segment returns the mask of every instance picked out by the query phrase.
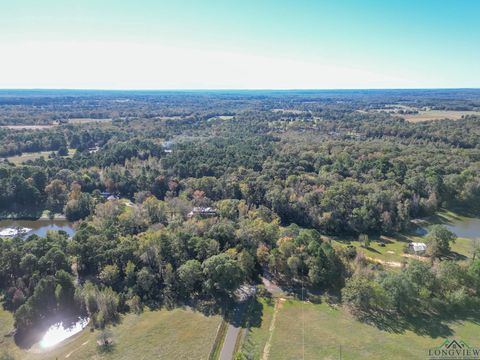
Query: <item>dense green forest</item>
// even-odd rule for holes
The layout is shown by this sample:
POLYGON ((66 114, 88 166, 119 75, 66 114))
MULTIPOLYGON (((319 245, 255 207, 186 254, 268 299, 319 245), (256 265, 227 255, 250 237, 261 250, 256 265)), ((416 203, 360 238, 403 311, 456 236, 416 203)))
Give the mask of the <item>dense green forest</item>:
POLYGON ((335 248, 326 236, 350 236, 354 238, 392 234, 408 230, 412 219, 434 214, 441 208, 457 208, 476 212, 480 201, 480 117, 473 115, 454 121, 408 122, 400 115, 382 111, 392 104, 421 109, 476 111, 480 110, 480 90, 395 90, 387 91, 209 92, 0 92, 0 125, 52 125, 40 129, 0 127, 0 213, 6 216, 49 210, 52 214, 61 213, 76 224, 77 232, 70 240, 66 233, 49 233, 44 239, 35 235, 26 238, 0 239, 0 281, 4 307, 14 313, 18 334, 49 315, 69 308, 89 314, 98 328, 118 320, 118 312, 139 311, 145 306, 154 307, 187 304, 206 312, 217 311, 242 283, 257 283, 261 274, 268 271, 278 282, 292 286, 301 282, 313 292, 326 291, 336 294, 360 314, 376 309, 399 315, 435 309, 466 308, 478 303, 480 292, 480 259, 457 264, 448 257, 449 245, 455 238, 442 228, 431 231, 431 262, 414 261, 399 272, 387 272, 358 255, 355 248, 335 248), (51 155, 17 164, 8 160, 10 156, 47 150, 51 155), (74 156, 66 156, 69 148, 76 150, 74 156), (212 208, 210 215, 197 210, 212 208), (77 123, 70 119, 95 119, 77 123), (107 200, 105 194, 120 198, 107 200))

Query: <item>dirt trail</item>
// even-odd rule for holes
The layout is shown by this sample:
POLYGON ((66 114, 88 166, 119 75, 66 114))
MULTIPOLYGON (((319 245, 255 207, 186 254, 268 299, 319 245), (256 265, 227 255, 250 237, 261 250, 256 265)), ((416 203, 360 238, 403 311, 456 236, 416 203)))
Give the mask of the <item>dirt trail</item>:
POLYGON ((268 360, 270 352, 272 337, 273 337, 273 333, 275 329, 275 324, 277 316, 278 311, 281 307, 281 305, 285 300, 284 298, 280 298, 276 300, 273 314, 269 329, 269 337, 265 345, 263 353, 262 360, 268 360))
POLYGON ((429 261, 429 258, 427 257, 411 254, 402 254, 403 257, 415 259, 421 261, 425 261, 423 262, 429 261))
POLYGON ((366 257, 368 260, 388 266, 393 267, 402 267, 402 263, 393 261, 386 261, 379 259, 371 257, 366 257))
POLYGON ((65 358, 69 358, 72 354, 78 350, 83 346, 87 344, 88 344, 89 341, 85 341, 87 342, 82 343, 80 347, 78 347, 70 352, 65 356, 65 358))

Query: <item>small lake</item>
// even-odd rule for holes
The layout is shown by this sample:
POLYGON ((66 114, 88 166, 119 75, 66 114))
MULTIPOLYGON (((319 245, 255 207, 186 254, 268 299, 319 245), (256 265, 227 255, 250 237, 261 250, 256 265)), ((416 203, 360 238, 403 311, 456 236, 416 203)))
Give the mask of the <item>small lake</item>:
POLYGON ((60 322, 50 326, 39 342, 39 346, 44 349, 52 347, 80 332, 88 325, 89 319, 87 318, 81 318, 74 323, 68 324, 64 322, 60 322))
POLYGON ((56 314, 41 320, 39 323, 32 325, 29 329, 22 333, 15 333, 15 341, 18 346, 33 353, 45 353, 52 350, 57 345, 71 338, 75 335, 79 333, 87 327, 90 320, 89 317, 70 314, 56 314))
MULTIPOLYGON (((474 218, 459 216, 460 217, 445 219, 443 223, 444 226, 461 238, 472 239, 480 239, 480 218, 474 218)), ((421 236, 428 234, 428 228, 419 224, 415 227, 414 231, 416 235, 421 236)))
POLYGON ((458 219, 454 219, 444 225, 450 230, 455 233, 458 237, 474 239, 475 238, 480 238, 480 218, 459 217, 458 219))
POLYGON ((62 230, 66 232, 69 236, 73 236, 75 233, 71 223, 65 220, 51 220, 47 219, 29 220, 14 220, 9 219, 5 220, 0 220, 0 229, 7 228, 29 228, 33 230, 29 232, 25 235, 28 236, 34 234, 44 237, 48 230, 62 230))

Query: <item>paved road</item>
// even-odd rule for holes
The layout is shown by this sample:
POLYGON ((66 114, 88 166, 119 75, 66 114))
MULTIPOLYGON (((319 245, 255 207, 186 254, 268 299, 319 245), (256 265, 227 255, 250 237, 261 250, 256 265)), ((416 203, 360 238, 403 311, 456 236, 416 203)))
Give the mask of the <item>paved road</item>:
POLYGON ((220 353, 219 360, 231 360, 233 359, 236 342, 237 338, 239 334, 242 329, 241 325, 244 311, 246 307, 246 303, 239 303, 235 308, 234 313, 228 327, 223 346, 220 353))
MULTIPOLYGON (((237 299, 237 303, 234 309, 234 313, 231 318, 220 354, 219 360, 231 360, 233 359, 236 342, 239 334, 242 329, 241 325, 244 313, 248 305, 247 301, 255 292, 254 287, 248 286, 242 286, 236 294, 237 299)), ((281 296, 285 294, 283 290, 265 277, 261 278, 267 290, 277 297, 281 296)))
POLYGON ((240 287, 236 294, 237 302, 233 310, 233 314, 230 321, 224 341, 223 346, 220 353, 219 360, 231 360, 233 359, 236 342, 239 334, 242 329, 241 323, 242 324, 244 313, 248 305, 248 299, 255 294, 255 287, 246 285, 240 287))

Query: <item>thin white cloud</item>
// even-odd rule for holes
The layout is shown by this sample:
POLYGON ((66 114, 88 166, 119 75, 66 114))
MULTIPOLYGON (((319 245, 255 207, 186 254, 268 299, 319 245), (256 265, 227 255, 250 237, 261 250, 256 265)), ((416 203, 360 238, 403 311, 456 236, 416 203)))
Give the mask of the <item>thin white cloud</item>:
POLYGON ((76 43, 47 42, 49 43, 17 43, 3 44, 0 59, 0 88, 101 88, 124 89, 234 89, 266 89, 321 88, 358 88, 413 87, 414 83, 400 77, 381 74, 361 69, 259 55, 206 50, 166 47, 155 44, 89 42, 76 43))

